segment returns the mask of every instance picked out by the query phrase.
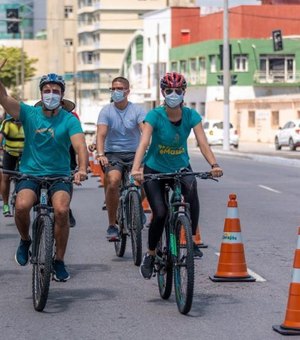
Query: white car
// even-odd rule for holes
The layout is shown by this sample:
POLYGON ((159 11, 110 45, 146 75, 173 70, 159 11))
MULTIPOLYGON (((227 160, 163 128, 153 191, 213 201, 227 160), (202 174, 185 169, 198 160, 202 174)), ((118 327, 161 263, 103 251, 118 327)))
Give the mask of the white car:
POLYGON ((95 123, 91 122, 82 122, 82 128, 84 133, 86 134, 90 134, 92 135, 96 133, 97 129, 97 127, 95 123))
MULTIPOLYGON (((203 126, 209 145, 223 145, 223 121, 217 120, 206 120, 203 122, 203 126)), ((229 144, 235 147, 236 148, 238 148, 239 142, 239 137, 236 130, 230 122, 229 137, 229 144)))
POLYGON ((299 145, 300 147, 300 119, 296 120, 291 120, 286 123, 282 128, 280 127, 275 136, 275 148, 276 150, 280 150, 282 146, 288 146, 291 151, 297 150, 296 149, 299 145))

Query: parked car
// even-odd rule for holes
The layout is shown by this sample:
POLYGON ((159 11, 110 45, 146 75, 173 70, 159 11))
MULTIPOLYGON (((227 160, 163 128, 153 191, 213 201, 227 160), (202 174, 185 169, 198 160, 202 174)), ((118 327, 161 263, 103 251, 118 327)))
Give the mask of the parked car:
POLYGON ((82 128, 84 133, 86 134, 90 134, 92 135, 96 133, 97 127, 95 123, 91 122, 82 122, 82 128))
POLYGON ((291 151, 297 150, 296 149, 299 145, 300 147, 300 119, 296 120, 291 120, 286 123, 282 128, 280 127, 275 136, 275 149, 277 150, 281 150, 282 146, 288 146, 291 151))
MULTIPOLYGON (((209 145, 223 145, 223 121, 217 120, 205 120, 203 124, 203 126, 209 145)), ((229 144, 235 147, 236 148, 238 148, 239 142, 239 137, 236 130, 230 122, 229 137, 229 144)))

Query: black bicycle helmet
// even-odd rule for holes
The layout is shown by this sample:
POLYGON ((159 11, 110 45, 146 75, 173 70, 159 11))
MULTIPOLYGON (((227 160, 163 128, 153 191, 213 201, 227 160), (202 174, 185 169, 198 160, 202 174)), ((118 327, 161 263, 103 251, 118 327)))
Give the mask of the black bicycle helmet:
POLYGON ((46 75, 44 75, 42 76, 39 84, 40 91, 42 91, 43 86, 50 83, 56 84, 60 86, 62 90, 62 92, 65 92, 65 82, 62 76, 58 75, 54 73, 50 73, 46 75))

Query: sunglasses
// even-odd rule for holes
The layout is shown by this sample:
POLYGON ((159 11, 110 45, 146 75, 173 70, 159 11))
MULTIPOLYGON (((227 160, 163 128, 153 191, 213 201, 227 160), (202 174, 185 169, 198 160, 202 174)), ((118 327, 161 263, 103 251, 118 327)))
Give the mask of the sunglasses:
POLYGON ((176 94, 178 95, 182 95, 184 92, 184 90, 180 88, 168 88, 163 91, 166 93, 164 94, 169 95, 175 91, 176 94))
POLYGON ((110 91, 114 91, 117 90, 122 91, 126 91, 129 89, 122 87, 113 87, 109 88, 110 91))

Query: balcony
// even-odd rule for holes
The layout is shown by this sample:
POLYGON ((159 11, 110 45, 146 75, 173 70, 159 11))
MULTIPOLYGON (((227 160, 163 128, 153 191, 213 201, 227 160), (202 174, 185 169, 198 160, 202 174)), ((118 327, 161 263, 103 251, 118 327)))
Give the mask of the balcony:
POLYGON ((281 84, 294 85, 298 85, 300 82, 300 71, 293 72, 277 71, 269 71, 269 73, 268 73, 264 71, 256 71, 254 74, 254 83, 259 84, 276 85, 281 84))

